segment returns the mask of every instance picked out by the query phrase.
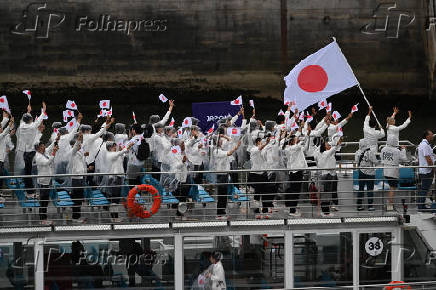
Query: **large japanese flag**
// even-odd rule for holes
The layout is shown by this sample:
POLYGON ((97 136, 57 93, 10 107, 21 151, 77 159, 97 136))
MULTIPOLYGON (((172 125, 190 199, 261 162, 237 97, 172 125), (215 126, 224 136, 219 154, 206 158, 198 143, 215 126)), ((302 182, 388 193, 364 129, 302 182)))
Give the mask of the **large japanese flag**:
POLYGON ((345 57, 342 53, 336 41, 333 42, 308 57, 295 66, 292 70, 284 79, 287 87, 284 92, 284 98, 295 101, 297 108, 301 111, 305 109, 309 106, 351 87, 359 84, 345 57))

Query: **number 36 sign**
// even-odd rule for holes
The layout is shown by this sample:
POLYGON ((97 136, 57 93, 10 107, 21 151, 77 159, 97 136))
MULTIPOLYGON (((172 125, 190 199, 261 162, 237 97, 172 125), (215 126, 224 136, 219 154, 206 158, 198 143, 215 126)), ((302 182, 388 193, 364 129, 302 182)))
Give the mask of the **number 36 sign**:
POLYGON ((372 256, 377 256, 381 254, 383 250, 383 243, 381 239, 377 237, 371 237, 365 244, 365 249, 368 254, 372 256))

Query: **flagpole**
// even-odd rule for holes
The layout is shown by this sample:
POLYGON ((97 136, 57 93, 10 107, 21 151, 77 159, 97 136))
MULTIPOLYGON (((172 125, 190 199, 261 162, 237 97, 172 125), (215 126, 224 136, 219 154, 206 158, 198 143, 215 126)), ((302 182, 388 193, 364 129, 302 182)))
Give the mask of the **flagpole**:
MULTIPOLYGON (((360 84, 359 82, 358 86, 360 90, 360 91, 362 94, 364 99, 367 103, 370 108, 371 106, 371 105, 366 97, 366 96, 363 90, 360 85, 360 84)), ((381 129, 382 127, 373 109, 372 112, 372 113, 378 124, 381 129)))

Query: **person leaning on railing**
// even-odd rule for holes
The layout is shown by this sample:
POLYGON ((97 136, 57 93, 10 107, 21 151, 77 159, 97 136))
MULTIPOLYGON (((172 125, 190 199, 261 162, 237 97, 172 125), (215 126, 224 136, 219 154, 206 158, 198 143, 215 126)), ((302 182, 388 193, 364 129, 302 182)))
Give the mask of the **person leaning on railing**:
POLYGON ((360 139, 359 142, 359 148, 355 155, 355 162, 359 168, 358 173, 358 180, 359 186, 357 206, 357 210, 360 211, 364 210, 363 202, 365 187, 366 185, 366 190, 368 201, 368 211, 374 211, 375 209, 373 205, 373 197, 375 178, 375 169, 371 168, 366 169, 362 167, 373 167, 377 166, 378 162, 376 155, 375 147, 370 147, 366 139, 360 139))
MULTIPOLYGON (((433 166, 435 161, 436 157, 430 145, 434 138, 433 132, 429 130, 425 130, 423 136, 422 140, 418 147, 418 152, 419 166, 433 166)), ((432 185, 434 173, 434 168, 419 168, 420 188, 418 195, 418 211, 425 211, 425 200, 428 192, 432 185)))
MULTIPOLYGON (((47 176, 52 176, 54 173, 54 159, 59 148, 58 145, 58 141, 60 136, 58 135, 57 139, 50 146, 46 148, 45 144, 41 142, 35 146, 36 153, 35 158, 35 162, 37 167, 38 175, 47 176)), ((37 182, 39 187, 40 201, 40 206, 39 211, 40 219, 42 224, 51 224, 51 221, 47 221, 47 209, 49 201, 50 187, 52 182, 51 177, 38 177, 37 182)))
POLYGON ((381 150, 381 161, 383 166, 390 167, 395 167, 393 168, 386 168, 383 170, 385 179, 387 179, 390 189, 388 193, 388 202, 386 206, 387 211, 394 211, 394 195, 396 190, 398 186, 399 170, 399 164, 402 162, 407 161, 407 157, 406 153, 405 146, 401 146, 401 150, 397 148, 398 140, 396 136, 392 135, 387 138, 386 146, 381 150))

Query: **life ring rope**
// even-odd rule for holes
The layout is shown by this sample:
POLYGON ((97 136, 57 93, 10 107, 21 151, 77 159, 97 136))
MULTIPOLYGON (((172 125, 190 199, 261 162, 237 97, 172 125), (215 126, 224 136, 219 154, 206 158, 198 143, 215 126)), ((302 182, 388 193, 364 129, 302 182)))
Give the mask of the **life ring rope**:
POLYGON ((154 215, 159 211, 161 204, 161 197, 158 191, 154 186, 150 185, 143 184, 134 187, 130 190, 127 199, 127 208, 129 216, 134 216, 142 218, 149 218, 154 215), (140 191, 145 191, 151 194, 153 199, 153 204, 150 210, 148 210, 143 206, 137 203, 136 198, 135 199, 137 193, 142 192, 140 191))

